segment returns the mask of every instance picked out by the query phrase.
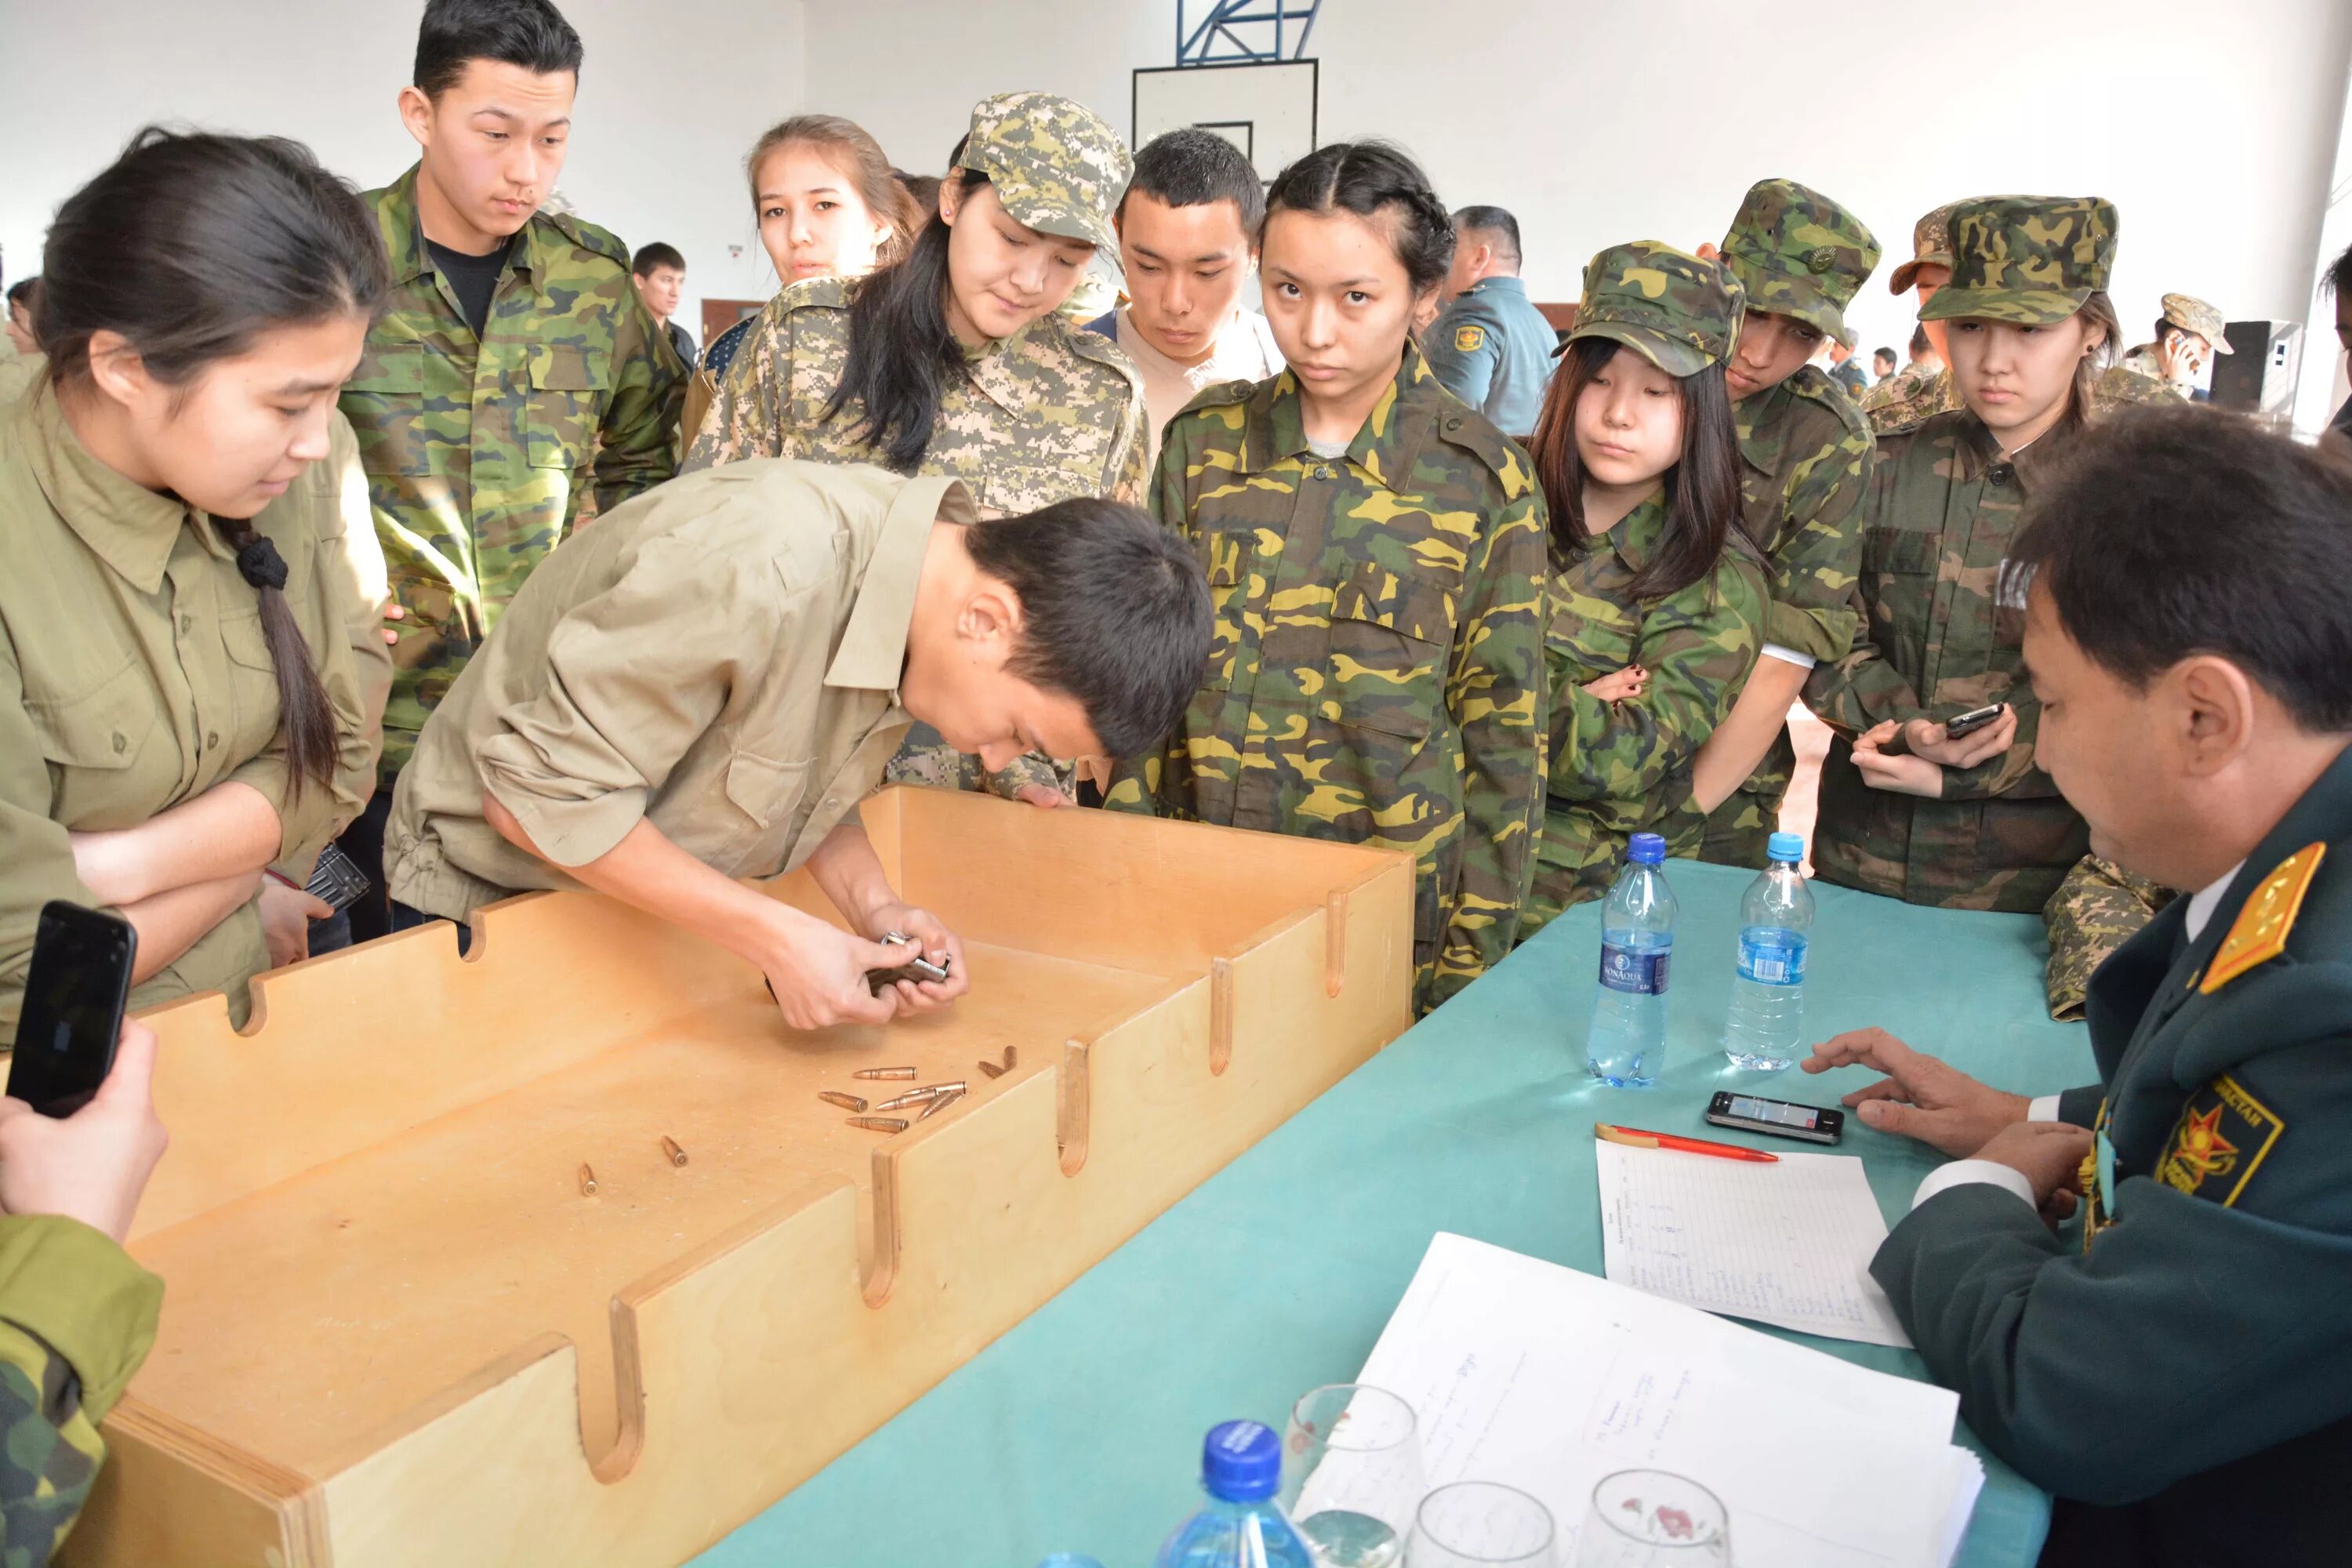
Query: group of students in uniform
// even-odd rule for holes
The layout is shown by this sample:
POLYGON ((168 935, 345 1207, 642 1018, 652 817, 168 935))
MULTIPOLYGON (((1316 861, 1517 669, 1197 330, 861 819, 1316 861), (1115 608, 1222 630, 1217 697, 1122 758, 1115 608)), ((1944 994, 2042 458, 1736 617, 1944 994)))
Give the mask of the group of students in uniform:
MULTIPOLYGON (((1811 359, 1880 258, 1868 227, 1826 195, 1785 179, 1753 186, 1717 247, 1618 243, 1598 254, 1523 442, 1444 389, 1416 338, 1454 266, 1456 222, 1408 154, 1376 141, 1320 147, 1262 186, 1242 154, 1207 132, 1179 132, 1133 154, 1091 110, 1037 91, 984 99, 927 204, 854 123, 803 115, 762 136, 746 163, 756 220, 784 288, 689 367, 637 301, 617 238, 540 205, 561 163, 583 47, 548 0, 429 0, 401 113, 423 156, 393 185, 357 196, 294 142, 146 132, 57 213, 34 329, 41 355, 0 417, 0 1024, 13 1029, 39 906, 56 898, 118 910, 139 932, 136 1005, 218 988, 241 1022, 252 975, 341 939, 301 884, 335 838, 383 888, 362 938, 546 887, 602 890, 731 948, 766 973, 789 1026, 873 1022, 949 1005, 973 983, 954 931, 893 889, 856 809, 885 778, 1400 847, 1416 856, 1415 1005, 1442 1004, 1566 907, 1601 896, 1633 832, 1662 833, 1673 853, 1759 865, 1795 763, 1784 720, 1800 698, 1833 728, 1813 858, 1824 879, 1919 903, 2038 910, 2100 841, 2048 754, 2047 658, 2031 658, 2036 605, 2074 633, 2111 608, 2071 587, 2053 613, 2016 570, 2023 523, 2055 561, 2084 461, 2116 462, 2094 417, 2138 395, 2111 371, 2116 209, 2099 198, 1986 197, 1929 215, 1944 244, 1921 312, 1948 342, 1947 405, 1880 433, 1811 359), (866 990, 894 931, 948 961, 949 978, 866 990), (805 866, 845 922, 822 921, 740 883, 805 866), (1091 264, 1122 258, 1128 299, 1089 327, 1075 305, 1091 264), (1958 737, 1942 721, 1998 701, 1999 720, 1958 737)), ((0 1481, 11 1541, 68 1529, 99 1454, 94 1426, 151 1341, 159 1287, 115 1247, 161 1143, 144 1090, 152 1041, 134 1024, 108 1090, 68 1121, 0 1118, 1 1255, 72 1288, 0 1289, 0 1420, 62 1435, 9 1446, 0 1481)), ((1815 1059, 1886 1067, 1867 1121, 1956 1103, 1916 1053, 1848 1037, 1815 1059)), ((2202 616, 2187 587, 2158 632, 2104 626, 2088 669, 2148 673, 2202 616)), ((2347 480, 2196 425, 2169 434, 2340 500, 2347 480)), ((2092 1020, 2110 1072, 2146 998, 2102 1016, 2092 1020)), ((2288 704, 2291 731, 2332 735, 2352 718, 2288 704)))

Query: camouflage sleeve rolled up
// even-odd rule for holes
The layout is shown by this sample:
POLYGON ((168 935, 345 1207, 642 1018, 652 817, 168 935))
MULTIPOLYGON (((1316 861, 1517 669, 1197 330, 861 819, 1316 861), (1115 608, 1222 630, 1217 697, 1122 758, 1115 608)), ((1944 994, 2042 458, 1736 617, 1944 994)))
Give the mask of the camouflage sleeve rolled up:
POLYGON ((2066 1022, 2084 1016, 2090 977, 2105 960, 2179 895, 2095 855, 2079 861, 2053 895, 2042 911, 2050 949, 2044 982, 2051 1017, 2066 1022))
POLYGON ((1861 505, 1868 490, 1874 442, 1866 426, 1857 421, 1792 466, 1786 493, 1783 536, 1770 550, 1772 598, 1765 616, 1764 640, 1830 663, 1844 658, 1853 647, 1863 622, 1853 602, 1861 540, 1861 505))
POLYGON ((11 1566, 45 1564, 72 1529, 106 1455, 99 1428, 153 1343, 163 1281, 136 1266, 113 1240, 79 1222, 56 1216, 0 1217, 0 1431, 5 1435, 0 1452, 0 1561, 11 1566))
POLYGON ((1484 533, 1484 554, 1472 562, 1446 689, 1446 707, 1455 716, 1463 742, 1465 840, 1459 877, 1432 985, 1432 1005, 1451 996, 1507 956, 1517 938, 1518 918, 1535 869, 1534 845, 1542 825, 1549 755, 1551 690, 1544 648, 1549 519, 1543 494, 1519 458, 1520 467, 1501 476, 1507 501, 1484 533))
MULTIPOLYGON (((1555 731, 1574 742, 1559 747, 1550 762, 1549 794, 1567 801, 1637 801, 1661 794, 1667 781, 1691 759, 1732 707, 1758 657, 1766 603, 1761 572, 1745 562, 1727 566, 1644 608, 1632 660, 1651 673, 1642 697, 1605 702, 1582 689, 1589 673, 1566 658, 1555 658, 1555 731)), ((1620 607, 1584 604, 1575 573, 1566 573, 1555 581, 1554 626, 1570 629, 1586 619, 1617 619, 1620 607)), ((1557 652, 1568 651, 1555 632, 1557 652)))
POLYGON ((614 389, 599 430, 598 450, 594 461, 594 492, 599 515, 673 476, 677 470, 676 444, 690 370, 639 300, 623 317, 615 337, 613 363, 614 389))

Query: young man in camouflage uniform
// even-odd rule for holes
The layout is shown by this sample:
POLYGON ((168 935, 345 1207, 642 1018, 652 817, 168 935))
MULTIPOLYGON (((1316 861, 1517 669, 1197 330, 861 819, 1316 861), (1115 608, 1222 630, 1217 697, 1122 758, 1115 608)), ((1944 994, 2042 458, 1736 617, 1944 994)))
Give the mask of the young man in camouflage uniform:
POLYGON ((1861 546, 1860 502, 1865 494, 1874 444, 1867 425, 1842 387, 1808 360, 1823 337, 1848 331, 1843 313, 1876 265, 1881 248, 1867 226, 1829 197, 1789 180, 1769 180, 1751 187, 1719 248, 1718 262, 1746 290, 1748 308, 1737 346, 1725 365, 1740 442, 1743 523, 1769 563, 1771 595, 1760 658, 1734 710, 1700 752, 1682 808, 1708 816, 1699 858, 1760 868, 1796 763, 1786 719, 1812 667, 1845 657, 1860 627, 1852 602, 1861 546))
POLYGON ((1928 319, 1956 322, 1952 342, 1978 357, 1951 370, 1956 386, 1972 374, 1998 381, 2011 395, 1985 413, 1969 405, 1881 437, 1867 502, 1856 605, 1866 625, 1846 658, 1816 668, 1806 687, 1807 703, 1838 732, 1824 768, 1813 865, 1825 880, 1925 905, 2039 911, 2087 847, 2082 821, 2034 759, 2041 711, 2019 654, 2023 605, 2001 592, 2001 573, 2025 503, 2084 428, 2081 363, 2098 353, 2116 227, 2114 205, 2099 198, 2005 197, 1961 203, 1952 214, 1955 272, 1927 306, 1928 319), (2008 708, 1991 725, 1955 741, 1941 721, 1998 700, 2008 708), (2027 342, 2068 354, 2062 363, 2031 357, 2027 342), (2042 328, 2030 340, 2008 328, 2042 328))
POLYGON ((392 264, 394 296, 340 402, 359 439, 400 622, 377 795, 341 843, 378 884, 378 894, 354 907, 353 935, 362 941, 389 927, 382 895, 382 832, 394 783, 426 719, 530 572, 562 538, 587 490, 604 510, 669 478, 688 372, 631 284, 629 249, 608 230, 539 210, 562 164, 582 50, 578 37, 547 0, 429 0, 421 26, 413 83, 399 95, 403 121, 422 149, 421 161, 391 186, 369 193, 392 264))

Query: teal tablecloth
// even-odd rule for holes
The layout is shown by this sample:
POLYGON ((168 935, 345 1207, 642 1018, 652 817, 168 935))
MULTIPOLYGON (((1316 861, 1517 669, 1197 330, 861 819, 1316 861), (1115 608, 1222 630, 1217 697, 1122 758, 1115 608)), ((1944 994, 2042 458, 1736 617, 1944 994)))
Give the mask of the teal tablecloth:
MULTIPOLYGON (((1681 900, 1667 1069, 1653 1091, 1607 1090, 1583 1074, 1581 1045, 1597 966, 1599 904, 1580 906, 1185 1199, 863 1443, 696 1561, 704 1568, 1029 1568, 1053 1551, 1085 1552, 1112 1568, 1141 1568, 1195 1500, 1198 1442, 1208 1426, 1235 1416, 1279 1424, 1297 1394, 1357 1373, 1436 1231, 1446 1229, 1598 1274, 1602 1262, 1591 1126, 1596 1118, 1702 1133, 1705 1100, 1734 1078, 1718 1051, 1745 872, 1675 861, 1668 875, 1681 900)), ((2034 917, 1931 910, 1817 885, 1820 910, 1808 975, 1809 1037, 1875 1023, 2003 1087, 2039 1095, 2094 1079, 2086 1032, 2048 1021, 2042 994, 2042 935, 2034 917)), ((2032 1564, 2048 1523, 2047 1496, 1988 1455, 1988 1481, 1958 1561, 1971 1568, 2032 1564)), ((1850 1121, 1843 1152, 1861 1154, 1891 1224, 1938 1156, 1850 1121)), ((1822 1104, 1870 1079, 1859 1070, 1814 1079, 1794 1071, 1746 1080, 1765 1093, 1822 1104)), ((1884 1372, 1922 1376, 1915 1353, 1790 1333, 1784 1336, 1884 1372)))

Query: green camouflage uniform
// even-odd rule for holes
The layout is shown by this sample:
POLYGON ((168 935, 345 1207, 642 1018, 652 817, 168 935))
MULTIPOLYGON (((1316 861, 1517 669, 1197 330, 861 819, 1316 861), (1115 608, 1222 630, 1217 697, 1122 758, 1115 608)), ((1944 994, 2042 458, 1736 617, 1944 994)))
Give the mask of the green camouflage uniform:
POLYGON ((1196 546, 1216 609, 1209 672, 1181 728, 1160 754, 1123 761, 1107 803, 1112 806, 1260 830, 1408 849, 1416 856, 1416 1005, 1432 1008, 1502 959, 1516 941, 1541 811, 1549 698, 1541 644, 1548 514, 1524 451, 1444 390, 1410 343, 1396 376, 1342 458, 1318 458, 1308 447, 1294 376, 1208 388, 1167 426, 1152 500, 1161 521, 1196 546))
POLYGON ((2068 874, 2042 910, 2051 952, 2044 978, 2051 1016, 2063 1021, 2084 1017, 2090 977, 2105 959, 2171 902, 2178 894, 2095 855, 2084 858, 2068 874))
MULTIPOLYGON (((1114 343, 1055 311, 1014 334, 966 352, 963 375, 945 379, 931 441, 911 473, 961 479, 988 517, 1023 513, 1077 496, 1100 496, 1141 504, 1146 465, 1145 396, 1141 374, 1114 343)), ((830 421, 823 414, 846 367, 854 279, 819 277, 794 284, 772 298, 735 357, 682 468, 688 472, 747 458, 786 457, 820 461, 871 463, 878 457, 864 438, 862 405, 853 401, 830 421)), ((961 165, 986 174, 1009 216, 1034 230, 1088 240, 1115 262, 1118 247, 1109 220, 1131 173, 1132 162, 1116 133, 1091 111, 1066 100, 1026 92, 1000 95, 977 105, 961 165)), ((946 787, 987 788, 1009 798, 1029 784, 1068 790, 1071 770, 1032 755, 992 775, 919 724, 887 772, 890 780, 946 787)))
MULTIPOLYGON (((1816 668, 1805 700, 1838 732, 1823 769, 1813 864, 1825 880, 1921 904, 2039 911, 2088 846, 2084 824, 2034 760, 2039 709, 2021 662, 2022 599, 2000 591, 2000 573, 2035 475, 2063 458, 2078 427, 2063 424, 2009 459, 1975 413, 1962 408, 1882 438, 1868 501, 1858 602, 1869 637, 1842 661, 1816 668), (1851 738, 1885 720, 1941 719, 1998 700, 2011 704, 2019 721, 2011 747, 1969 770, 1945 769, 1940 800, 1868 788, 1852 762, 1851 738)), ((1954 280, 1927 304, 1927 319, 1978 318, 2042 325, 2068 319, 2105 279, 2113 263, 2115 209, 2099 199, 2000 198, 1963 204, 1953 217, 1958 245, 1954 280)))
POLYGON ((106 1455, 99 1428, 153 1344, 163 1280, 138 1267, 112 1239, 78 1221, 57 1216, 0 1216, 0 1565, 30 1568, 47 1563, 73 1528, 106 1455))
MULTIPOLYGON (((1729 711, 1757 658, 1769 596, 1763 565, 1739 527, 1734 525, 1714 569, 1671 595, 1639 600, 1631 590, 1634 578, 1658 546, 1669 521, 1663 494, 1643 502, 1572 559, 1553 543, 1545 647, 1553 689, 1546 815, 1521 930, 1523 940, 1567 906, 1603 896, 1633 832, 1660 831, 1671 854, 1694 855, 1702 841, 1705 822, 1688 805, 1690 766, 1699 748, 1729 711), (1648 687, 1639 698, 1605 703, 1582 689, 1584 683, 1638 663, 1649 671, 1648 687)), ((1606 338, 1641 353, 1671 375, 1685 377, 1722 360, 1738 339, 1744 301, 1739 283, 1713 263, 1646 241, 1603 250, 1585 269, 1578 324, 1569 339, 1606 338)))
MULTIPOLYGON (((1810 363, 1773 388, 1743 400, 1733 408, 1740 443, 1743 522, 1767 558, 1771 596, 1762 632, 1763 643, 1822 663, 1847 654, 1860 628, 1852 603, 1861 545, 1860 501, 1865 493, 1874 443, 1868 426, 1841 385, 1810 363)), ((1746 292, 1748 310, 1792 317, 1834 337, 1847 331, 1843 313, 1879 260, 1880 247, 1867 226, 1832 199, 1792 182, 1771 179, 1751 188, 1720 247, 1722 262, 1746 292)), ((1707 818, 1698 858, 1761 868, 1797 760, 1785 724, 1752 775, 1707 818)))
POLYGON ((672 476, 676 431, 688 371, 645 309, 630 279, 628 248, 607 231, 571 217, 535 214, 516 237, 478 341, 432 266, 421 230, 414 167, 393 185, 363 195, 376 215, 392 267, 392 306, 373 330, 340 403, 357 435, 394 595, 404 609, 379 773, 386 788, 412 751, 417 732, 531 570, 561 541, 588 486, 605 509, 672 476))

